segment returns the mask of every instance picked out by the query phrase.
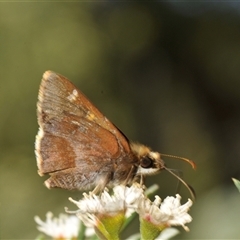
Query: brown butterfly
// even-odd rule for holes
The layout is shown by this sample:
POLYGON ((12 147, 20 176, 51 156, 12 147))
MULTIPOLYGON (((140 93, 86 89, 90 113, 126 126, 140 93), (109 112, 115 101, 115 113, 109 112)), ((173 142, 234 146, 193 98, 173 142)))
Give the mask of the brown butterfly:
MULTIPOLYGON (((97 192, 103 190, 105 186, 114 186, 118 184, 131 184, 140 177, 153 174, 165 169, 178 178, 189 189, 191 194, 194 195, 192 190, 182 179, 177 176, 170 170, 166 168, 158 152, 154 152, 149 148, 141 144, 132 142, 95 107, 80 90, 79 90, 65 77, 50 71, 46 71, 43 76, 38 96, 37 111, 39 127, 39 131, 36 137, 35 150, 39 175, 49 174, 50 178, 45 181, 45 185, 49 188, 57 187, 71 190, 72 189, 86 190, 95 187, 94 191, 97 192)), ((188 162, 195 168, 194 162, 184 158, 179 158, 188 162)))

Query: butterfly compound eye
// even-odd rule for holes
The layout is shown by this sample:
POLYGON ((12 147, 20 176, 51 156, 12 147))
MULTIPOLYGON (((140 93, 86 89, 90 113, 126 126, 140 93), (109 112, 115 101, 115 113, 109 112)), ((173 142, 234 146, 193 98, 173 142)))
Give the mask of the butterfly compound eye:
POLYGON ((147 156, 145 156, 141 159, 141 163, 140 164, 142 168, 149 168, 153 167, 153 160, 147 156))

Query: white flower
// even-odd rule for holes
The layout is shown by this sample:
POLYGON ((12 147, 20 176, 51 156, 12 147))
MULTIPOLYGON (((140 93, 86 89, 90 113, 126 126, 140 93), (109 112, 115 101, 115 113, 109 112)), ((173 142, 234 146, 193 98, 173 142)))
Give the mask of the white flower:
POLYGON ((96 214, 114 215, 120 212, 122 212, 128 216, 131 215, 135 208, 137 208, 139 199, 144 197, 143 188, 138 184, 134 184, 130 187, 122 185, 116 186, 113 188, 113 193, 111 196, 106 188, 100 195, 96 195, 90 192, 89 194, 83 193, 84 198, 82 200, 76 201, 71 198, 68 199, 76 205, 79 209, 75 211, 71 211, 65 210, 69 213, 74 213, 84 222, 86 226, 92 226, 96 225, 96 214))
POLYGON ((154 202, 152 202, 147 198, 141 200, 138 208, 137 211, 139 213, 140 217, 152 223, 157 226, 163 226, 167 227, 174 226, 181 226, 187 231, 189 231, 188 227, 184 225, 192 221, 192 220, 191 216, 187 213, 189 209, 192 205, 192 201, 189 199, 185 204, 181 205, 180 200, 181 200, 181 196, 177 194, 176 198, 172 197, 166 197, 162 203, 161 200, 159 196, 155 196, 155 198, 154 202))
POLYGON ((75 216, 70 216, 65 214, 61 214, 60 213, 59 218, 54 218, 52 213, 48 212, 46 215, 46 220, 45 222, 41 220, 38 216, 35 216, 35 220, 38 225, 37 227, 39 231, 40 231, 53 238, 58 239, 70 239, 75 238, 78 236, 80 225, 80 220, 75 216))

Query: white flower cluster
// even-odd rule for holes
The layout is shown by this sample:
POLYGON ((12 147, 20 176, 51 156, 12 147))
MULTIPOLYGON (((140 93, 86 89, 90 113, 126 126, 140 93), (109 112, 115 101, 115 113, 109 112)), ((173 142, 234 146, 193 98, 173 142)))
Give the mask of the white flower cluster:
POLYGON ((72 215, 60 214, 59 218, 54 218, 52 213, 47 213, 46 222, 42 221, 39 217, 34 217, 38 225, 38 230, 55 239, 70 239, 77 238, 80 228, 80 219, 88 228, 86 229, 92 233, 93 227, 97 226, 99 220, 97 216, 102 215, 113 216, 120 213, 124 214, 126 217, 130 216, 133 212, 137 212, 141 219, 149 222, 158 227, 167 228, 174 226, 182 226, 187 231, 189 230, 186 224, 192 221, 192 219, 188 212, 193 202, 189 199, 185 204, 181 205, 181 196, 177 194, 176 197, 167 197, 162 201, 159 196, 155 196, 155 200, 153 202, 147 198, 141 185, 136 183, 129 187, 120 185, 113 188, 113 194, 109 194, 107 189, 103 191, 100 195, 96 195, 90 192, 89 194, 84 193, 83 199, 76 201, 70 198, 70 201, 77 205, 78 210, 74 211, 65 210, 69 213, 76 214, 77 216, 72 215))
POLYGON ((91 191, 89 194, 83 193, 84 198, 82 200, 76 201, 71 198, 68 199, 76 205, 79 209, 75 211, 69 211, 66 209, 67 212, 76 214, 84 223, 86 226, 93 227, 96 223, 96 219, 95 214, 103 214, 114 215, 119 212, 123 211, 127 217, 131 215, 135 210, 138 206, 138 200, 144 198, 144 192, 142 188, 137 184, 133 184, 130 188, 122 185, 117 186, 113 188, 113 195, 109 194, 108 190, 106 189, 99 195, 92 194, 91 191))
POLYGON ((192 201, 189 199, 185 204, 181 205, 181 196, 178 194, 176 194, 176 198, 172 197, 169 197, 165 198, 163 202, 159 196, 155 196, 155 200, 152 202, 147 198, 139 202, 139 207, 137 211, 142 218, 147 219, 156 225, 163 225, 167 227, 174 226, 181 226, 187 231, 189 231, 188 227, 184 224, 191 222, 192 218, 188 213, 189 210, 192 205, 192 201))
POLYGON ((79 209, 75 211, 67 211, 70 213, 74 213, 83 221, 86 226, 92 227, 96 225, 95 219, 95 214, 109 214, 107 215, 115 214, 121 211, 125 211, 128 218, 128 216, 135 211, 139 214, 141 218, 147 219, 157 226, 162 225, 167 227, 174 226, 181 226, 187 231, 190 229, 184 224, 191 222, 192 220, 191 216, 187 213, 192 205, 192 201, 189 199, 185 204, 181 205, 181 197, 178 193, 175 197, 169 197, 165 198, 163 202, 159 196, 155 196, 155 200, 153 202, 148 199, 144 194, 142 186, 138 184, 134 184, 130 187, 120 185, 113 188, 113 195, 110 195, 106 189, 100 196, 92 194, 84 194, 84 198, 82 200, 76 201, 70 198, 70 201, 77 205, 79 209))
POLYGON ((54 218, 52 213, 48 212, 46 215, 46 220, 45 222, 41 220, 37 215, 35 218, 35 220, 38 225, 37 227, 39 231, 44 233, 49 236, 55 239, 68 239, 77 238, 79 231, 80 226, 80 222, 79 218, 73 215, 71 216, 65 214, 61 214, 60 213, 59 218, 54 218))

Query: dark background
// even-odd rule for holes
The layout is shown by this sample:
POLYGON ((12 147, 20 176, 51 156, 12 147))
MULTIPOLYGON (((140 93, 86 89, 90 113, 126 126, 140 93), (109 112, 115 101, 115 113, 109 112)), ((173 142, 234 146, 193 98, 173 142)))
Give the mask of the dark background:
MULTIPOLYGON (((50 69, 66 76, 88 96, 97 107, 131 139, 145 144, 157 151, 190 158, 197 163, 197 171, 192 170, 189 165, 172 159, 164 159, 168 166, 182 171, 184 179, 193 186, 197 194, 197 200, 191 210, 193 221, 189 226, 191 231, 187 233, 180 229, 182 233, 176 238, 191 239, 222 239, 239 238, 240 196, 232 182, 231 177, 240 179, 240 4, 232 2, 218 3, 201 2, 195 3, 173 2, 123 3, 110 1, 95 3, 64 3, 48 2, 20 3, 0 3, 0 239, 34 239, 38 234, 33 218, 36 214, 45 219, 46 212, 50 210, 56 215, 64 211, 64 207, 76 208, 68 201, 68 197, 80 199, 81 193, 61 190, 49 190, 43 186, 44 178, 38 177, 34 151, 35 136, 38 130, 36 115, 36 104, 39 85, 43 72, 50 69)), ((176 193, 177 180, 167 173, 163 172, 156 176, 147 178, 148 187, 154 182, 160 185, 158 193, 162 198, 176 193)), ((184 203, 190 195, 185 188, 181 187, 182 202, 184 203)), ((125 236, 138 232, 138 226, 136 222, 125 236)))

